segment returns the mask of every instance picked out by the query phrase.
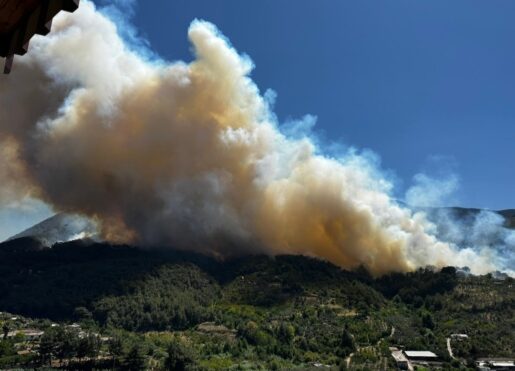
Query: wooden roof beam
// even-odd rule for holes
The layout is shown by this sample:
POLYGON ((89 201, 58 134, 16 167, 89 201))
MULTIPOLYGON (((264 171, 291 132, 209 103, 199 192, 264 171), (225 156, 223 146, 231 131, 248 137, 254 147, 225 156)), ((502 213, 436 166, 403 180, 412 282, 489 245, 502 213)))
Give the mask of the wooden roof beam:
POLYGON ((80 0, 40 0, 38 5, 33 9, 24 14, 20 21, 8 34, 0 35, 0 56, 6 57, 6 62, 3 73, 7 74, 11 71, 15 54, 24 55, 28 50, 30 40, 35 34, 46 35, 50 32, 53 18, 62 10, 72 12, 78 8, 80 0))

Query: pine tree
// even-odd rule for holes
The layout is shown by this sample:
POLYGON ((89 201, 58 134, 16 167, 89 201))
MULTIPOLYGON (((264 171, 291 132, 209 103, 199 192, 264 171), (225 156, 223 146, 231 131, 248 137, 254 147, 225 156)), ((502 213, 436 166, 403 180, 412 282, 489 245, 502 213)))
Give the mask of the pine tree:
POLYGON ((140 344, 134 344, 130 349, 128 353, 125 357, 125 369, 131 371, 138 371, 146 369, 146 358, 142 348, 140 344))
POLYGON ((10 328, 7 322, 5 322, 2 327, 3 333, 3 339, 6 340, 9 332, 10 328))
POLYGON ((167 349, 168 355, 165 361, 165 369, 173 371, 182 371, 186 370, 187 365, 192 363, 192 359, 187 352, 179 343, 174 341, 170 343, 167 349))

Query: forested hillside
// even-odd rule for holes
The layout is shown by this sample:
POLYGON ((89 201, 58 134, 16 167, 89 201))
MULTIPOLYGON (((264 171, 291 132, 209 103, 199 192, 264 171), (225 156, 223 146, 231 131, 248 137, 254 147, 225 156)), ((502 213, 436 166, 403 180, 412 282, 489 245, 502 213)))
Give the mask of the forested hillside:
MULTIPOLYGON (((223 262, 199 255, 173 251, 147 251, 125 246, 113 246, 80 241, 57 245, 50 249, 43 248, 29 238, 0 245, 0 310, 29 318, 49 334, 54 333, 48 320, 63 324, 77 322, 85 329, 104 334, 119 344, 117 358, 109 346, 104 346, 104 353, 112 356, 115 367, 125 367, 136 351, 143 365, 153 364, 159 370, 177 358, 190 369, 298 369, 320 364, 342 369, 387 369, 393 365, 387 346, 404 346, 409 349, 433 351, 452 368, 452 363, 446 348, 446 338, 453 333, 466 333, 470 338, 456 345, 455 354, 462 362, 454 361, 454 367, 465 367, 480 357, 515 357, 515 292, 512 279, 498 280, 490 276, 475 277, 456 273, 456 269, 450 267, 438 272, 427 269, 408 274, 395 274, 375 279, 362 270, 348 272, 326 262, 301 256, 250 256, 223 262)), ((32 358, 29 362, 44 361, 32 358)))

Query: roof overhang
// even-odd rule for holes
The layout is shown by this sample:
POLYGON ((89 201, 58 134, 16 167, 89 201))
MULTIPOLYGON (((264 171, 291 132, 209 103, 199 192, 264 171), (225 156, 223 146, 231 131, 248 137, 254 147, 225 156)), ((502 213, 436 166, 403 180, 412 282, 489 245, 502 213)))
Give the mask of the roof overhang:
POLYGON ((0 0, 0 57, 6 58, 4 73, 9 73, 12 66, 14 55, 24 55, 28 50, 30 40, 35 34, 44 35, 48 34, 51 28, 52 20, 61 10, 72 12, 78 8, 80 0, 0 0))

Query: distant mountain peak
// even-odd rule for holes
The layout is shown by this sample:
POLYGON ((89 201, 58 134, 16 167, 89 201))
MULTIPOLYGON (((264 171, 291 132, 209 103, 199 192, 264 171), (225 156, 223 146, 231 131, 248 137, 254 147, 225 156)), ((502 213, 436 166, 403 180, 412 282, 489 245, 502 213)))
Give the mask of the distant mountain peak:
POLYGON ((98 239, 97 225, 89 219, 79 215, 71 214, 59 213, 43 221, 8 239, 7 241, 23 238, 31 238, 38 241, 45 246, 51 246, 56 243, 88 238, 91 239, 98 239))

